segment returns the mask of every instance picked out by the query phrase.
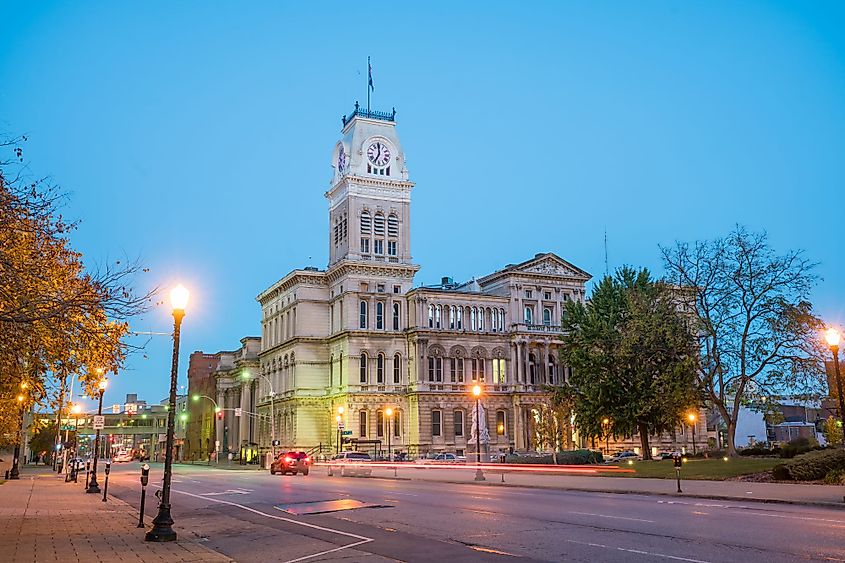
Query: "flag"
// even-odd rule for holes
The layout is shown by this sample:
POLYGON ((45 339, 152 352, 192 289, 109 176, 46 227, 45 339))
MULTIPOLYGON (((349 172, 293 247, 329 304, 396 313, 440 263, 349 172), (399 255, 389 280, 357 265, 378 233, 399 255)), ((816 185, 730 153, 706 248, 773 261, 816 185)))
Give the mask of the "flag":
POLYGON ((372 67, 370 63, 370 58, 368 55, 368 85, 370 90, 372 91, 374 90, 372 74, 372 67))

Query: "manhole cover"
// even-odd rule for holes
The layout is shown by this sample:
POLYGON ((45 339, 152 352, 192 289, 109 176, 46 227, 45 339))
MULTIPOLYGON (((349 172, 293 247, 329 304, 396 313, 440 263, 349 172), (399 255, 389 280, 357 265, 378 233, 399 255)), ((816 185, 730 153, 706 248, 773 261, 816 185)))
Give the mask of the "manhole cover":
POLYGON ((275 505, 276 509, 295 515, 319 514, 323 513, 364 508, 381 508, 390 507, 390 505, 366 503, 353 499, 337 499, 339 500, 320 501, 296 503, 275 505))

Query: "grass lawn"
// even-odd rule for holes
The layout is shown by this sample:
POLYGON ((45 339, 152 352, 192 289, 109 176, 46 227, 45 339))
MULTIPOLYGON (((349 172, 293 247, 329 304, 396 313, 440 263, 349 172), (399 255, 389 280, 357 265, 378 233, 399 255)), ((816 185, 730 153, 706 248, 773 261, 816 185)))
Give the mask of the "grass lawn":
MULTIPOLYGON (((732 477, 771 470, 773 466, 784 461, 778 458, 760 458, 740 457, 727 460, 720 459, 691 459, 683 464, 681 475, 683 479, 723 480, 732 477)), ((626 463, 617 464, 619 467, 635 469, 636 473, 607 474, 608 476, 625 477, 656 478, 675 478, 675 470, 671 459, 661 461, 636 461, 630 465, 626 463)))

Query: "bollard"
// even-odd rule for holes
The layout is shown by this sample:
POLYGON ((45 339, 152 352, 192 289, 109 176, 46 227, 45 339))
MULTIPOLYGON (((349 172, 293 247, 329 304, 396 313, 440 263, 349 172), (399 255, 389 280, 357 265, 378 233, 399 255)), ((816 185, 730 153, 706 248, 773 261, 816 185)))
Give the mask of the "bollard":
POLYGON ((5 480, 9 480, 9 470, 6 470, 5 473, 5 480))
POLYGON ((673 456, 674 467, 676 471, 677 487, 677 492, 682 494, 681 483, 681 478, 680 478, 682 463, 682 458, 680 454, 676 453, 673 456))
POLYGON ((145 463, 141 469, 141 481, 142 489, 141 498, 139 519, 138 528, 144 528, 144 521, 143 523, 144 515, 146 488, 148 482, 150 466, 145 463))
POLYGON ((109 474, 110 472, 111 460, 106 458, 105 463, 105 475, 103 495, 102 502, 107 502, 107 494, 109 474))
POLYGON ((86 471, 85 488, 87 491, 89 484, 90 471, 90 467, 91 463, 90 460, 86 460, 86 471))

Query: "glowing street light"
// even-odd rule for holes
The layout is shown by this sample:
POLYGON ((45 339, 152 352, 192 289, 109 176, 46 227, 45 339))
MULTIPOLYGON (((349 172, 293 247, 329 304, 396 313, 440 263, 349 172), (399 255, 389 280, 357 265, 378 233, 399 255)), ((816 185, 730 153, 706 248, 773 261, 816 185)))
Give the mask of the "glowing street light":
MULTIPOLYGON (((91 479, 86 490, 87 493, 99 493, 100 489, 97 480, 97 473, 98 459, 101 453, 99 448, 100 438, 100 429, 96 428, 95 443, 93 455, 94 459, 93 462, 91 479)), ((97 416, 102 418, 102 408, 104 392, 107 386, 107 379, 103 375, 103 371, 100 367, 97 371, 101 378, 97 385, 98 395, 98 407, 97 416)))
POLYGON ((393 425, 392 421, 394 412, 392 408, 388 407, 385 411, 385 414, 387 418, 387 427, 388 457, 388 461, 392 462, 391 435, 393 431, 393 425))
MULTIPOLYGON (((9 473, 9 479, 19 479, 19 459, 23 432, 24 416, 24 404, 26 397, 23 393, 19 393, 16 398, 19 406, 20 425, 15 444, 13 456, 13 462, 11 470, 9 473)), ((25 392, 28 387, 27 382, 22 382, 20 385, 21 390, 25 392)))
MULTIPOLYGON (((839 403, 840 424, 845 425, 845 397, 843 397, 843 387, 839 364, 839 346, 841 338, 840 332, 836 329, 832 327, 825 331, 825 339, 833 355, 834 369, 834 375, 837 387, 839 403)), ((845 440, 842 444, 845 445, 845 440)))
MULTIPOLYGON (((475 398, 476 404, 476 427, 477 463, 481 465, 481 445, 480 422, 480 397, 482 393, 482 386, 475 384, 472 389, 472 393, 475 398)), ((483 472, 479 466, 476 470, 475 481, 484 481, 485 479, 483 472)))
POLYGON ((346 409, 342 406, 337 406, 337 413, 338 413, 335 417, 337 428, 337 442, 336 451, 339 456, 341 446, 343 425, 343 418, 342 416, 346 409))
POLYGON ((696 415, 693 413, 689 413, 687 417, 690 423, 692 431, 692 436, 693 454, 697 453, 696 452, 695 431, 696 415))
POLYGON ((153 519, 153 528, 145 534, 145 541, 165 542, 177 540, 177 533, 172 529, 173 521, 170 510, 170 489, 171 485, 176 407, 179 345, 181 324, 189 298, 189 291, 180 284, 171 290, 170 295, 174 321, 173 344, 167 433, 165 459, 164 476, 157 516, 153 519))

